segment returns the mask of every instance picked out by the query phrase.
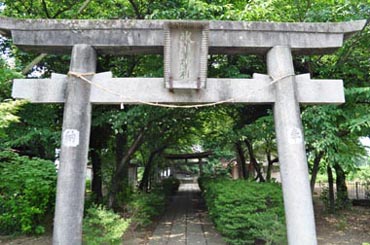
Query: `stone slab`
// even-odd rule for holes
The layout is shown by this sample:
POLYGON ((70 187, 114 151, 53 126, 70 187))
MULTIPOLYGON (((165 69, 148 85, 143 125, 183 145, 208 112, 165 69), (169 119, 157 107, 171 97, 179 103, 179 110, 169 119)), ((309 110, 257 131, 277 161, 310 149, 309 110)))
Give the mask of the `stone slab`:
POLYGON ((225 243, 213 227, 211 223, 207 220, 207 213, 204 206, 201 209, 198 204, 201 202, 201 197, 199 187, 196 183, 183 183, 180 186, 178 193, 173 198, 173 199, 161 221, 150 238, 149 245, 170 244, 180 244, 187 245, 200 244, 198 245, 215 244, 224 245, 225 243))
MULTIPOLYGON (((57 20, 35 19, 14 19, 1 17, 0 22, 0 33, 8 36, 12 36, 14 44, 26 50, 39 52, 60 53, 69 54, 74 44, 84 43, 93 46, 99 53, 115 55, 153 53, 163 53, 164 39, 164 24, 170 21, 162 20, 57 20)), ((255 22, 209 21, 210 30, 209 37, 209 52, 226 54, 235 53, 243 54, 254 53, 264 53, 273 46, 280 45, 290 46, 293 52, 300 54, 329 53, 342 46, 343 40, 357 31, 361 30, 367 21, 365 20, 334 23, 289 23, 255 22)))
MULTIPOLYGON (((207 79, 207 88, 199 90, 176 90, 172 92, 165 88, 163 78, 112 78, 110 72, 105 73, 96 74, 92 80, 98 86, 92 86, 90 100, 92 104, 140 104, 140 101, 151 102, 180 104, 185 103, 189 104, 196 103, 208 103, 232 99, 229 103, 274 103, 275 99, 274 86, 269 86, 271 79, 268 75, 254 74, 254 79, 219 79, 211 78, 207 79)), ((66 82, 66 79, 59 75, 51 79, 14 79, 12 97, 26 99, 33 103, 64 103, 66 82)), ((298 102, 306 104, 337 104, 344 103, 344 92, 342 80, 312 80, 308 74, 296 76, 298 102)))

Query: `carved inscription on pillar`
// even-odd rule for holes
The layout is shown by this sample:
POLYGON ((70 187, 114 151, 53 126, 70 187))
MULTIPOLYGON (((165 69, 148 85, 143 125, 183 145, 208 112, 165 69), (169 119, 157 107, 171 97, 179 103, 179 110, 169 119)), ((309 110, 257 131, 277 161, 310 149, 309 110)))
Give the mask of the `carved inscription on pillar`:
POLYGON ((206 84, 207 72, 208 40, 209 26, 207 22, 168 22, 165 26, 165 37, 164 60, 164 67, 165 87, 171 89, 200 89, 205 88, 206 84))
POLYGON ((64 146, 71 147, 76 147, 79 145, 79 141, 80 135, 78 130, 74 129, 65 129, 62 135, 62 142, 64 146))

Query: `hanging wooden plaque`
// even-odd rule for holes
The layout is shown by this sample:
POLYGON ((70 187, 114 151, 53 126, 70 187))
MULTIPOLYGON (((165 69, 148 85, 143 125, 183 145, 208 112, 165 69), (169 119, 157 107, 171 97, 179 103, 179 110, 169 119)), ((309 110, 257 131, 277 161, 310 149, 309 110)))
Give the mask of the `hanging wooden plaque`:
POLYGON ((164 55, 164 67, 165 87, 171 90, 176 89, 201 89, 206 87, 208 48, 208 40, 209 26, 208 22, 197 22, 191 21, 189 22, 168 22, 165 24, 164 55))

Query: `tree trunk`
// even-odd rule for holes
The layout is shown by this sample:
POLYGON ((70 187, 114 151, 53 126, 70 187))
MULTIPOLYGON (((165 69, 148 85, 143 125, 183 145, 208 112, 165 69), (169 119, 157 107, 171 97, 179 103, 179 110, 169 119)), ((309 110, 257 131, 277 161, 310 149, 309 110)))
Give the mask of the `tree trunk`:
POLYGON ((93 173, 92 179, 91 188, 94 195, 94 202, 101 203, 103 199, 102 186, 102 168, 101 155, 101 151, 107 144, 107 142, 111 133, 110 129, 106 126, 98 126, 92 127, 91 131, 90 144, 90 155, 92 166, 92 175, 93 173))
POLYGON ((126 165, 128 164, 132 156, 140 146, 141 145, 143 141, 144 131, 141 131, 135 139, 135 140, 131 146, 127 151, 126 153, 117 167, 115 172, 112 178, 109 195, 108 200, 108 207, 111 208, 116 209, 117 207, 117 194, 120 188, 121 187, 120 182, 121 177, 126 165))
POLYGON ((335 206, 334 187, 334 183, 332 171, 331 167, 328 164, 327 168, 328 184, 329 189, 328 190, 328 208, 330 213, 334 213, 335 211, 335 206))
POLYGON ((266 181, 271 181, 271 175, 273 164, 273 163, 278 162, 278 158, 272 159, 271 158, 271 154, 268 150, 268 152, 266 152, 266 155, 268 164, 266 176, 266 181))
POLYGON ((142 179, 139 186, 139 189, 145 192, 149 191, 150 179, 152 169, 152 165, 155 155, 155 153, 153 152, 151 152, 147 163, 146 163, 142 179))
POLYGON ((310 184, 312 193, 314 192, 314 188, 316 180, 317 175, 319 170, 319 165, 324 154, 323 150, 322 152, 321 150, 315 157, 313 164, 311 175, 311 177, 310 184))
POLYGON ((235 144, 237 156, 237 161, 240 167, 242 175, 241 173, 241 176, 245 179, 249 178, 248 177, 247 171, 246 168, 246 162, 244 154, 242 148, 240 140, 239 142, 238 140, 235 144))
POLYGON ((93 194, 95 204, 96 203, 101 203, 103 198, 102 189, 102 179, 101 170, 102 170, 100 154, 97 150, 93 149, 90 154, 91 154, 92 168, 93 172, 91 189, 93 194))
MULTIPOLYGON (((125 127, 123 133, 119 133, 115 136, 116 160, 116 169, 118 169, 120 165, 122 160, 123 160, 125 151, 127 147, 127 127, 125 127)), ((122 168, 121 176, 119 185, 126 185, 128 182, 128 162, 125 162, 122 168)))
POLYGON ((254 152, 252 144, 249 140, 245 139, 244 141, 247 147, 251 164, 253 165, 256 171, 257 175, 257 180, 258 178, 260 182, 265 182, 265 179, 262 174, 261 169, 254 154, 254 152))
POLYGON ((123 159, 124 153, 124 149, 127 143, 127 137, 125 137, 124 133, 119 133, 115 135, 115 151, 116 167, 117 169, 120 164, 121 160, 123 159))
POLYGON ((149 190, 149 186, 151 181, 151 177, 152 167, 154 160, 155 156, 163 151, 168 146, 163 146, 159 148, 158 148, 150 153, 150 155, 147 163, 144 170, 143 177, 139 186, 139 189, 146 192, 149 190))
POLYGON ((341 209, 344 208, 348 207, 350 203, 348 196, 348 190, 346 184, 346 175, 341 166, 337 163, 336 164, 335 162, 334 167, 336 173, 336 177, 337 197, 337 207, 341 209))

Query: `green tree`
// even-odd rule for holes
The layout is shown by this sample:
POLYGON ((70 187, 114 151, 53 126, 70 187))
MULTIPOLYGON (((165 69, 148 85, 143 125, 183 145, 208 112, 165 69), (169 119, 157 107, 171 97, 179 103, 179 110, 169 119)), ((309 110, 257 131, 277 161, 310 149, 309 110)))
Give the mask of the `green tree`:
MULTIPOLYGON (((115 180, 126 178, 129 160, 137 159, 148 164, 153 152, 170 142, 171 147, 167 147, 166 151, 178 151, 188 149, 193 144, 201 144, 204 149, 214 149, 217 157, 223 157, 230 160, 236 156, 243 161, 255 162, 258 169, 265 157, 269 163, 276 161, 276 154, 271 116, 267 116, 272 106, 229 105, 186 112, 131 105, 120 111, 117 106, 104 106, 94 107, 91 149, 95 173, 101 172, 102 182, 108 184, 111 189, 115 180), (192 121, 179 119, 182 113, 191 117, 192 121), (185 125, 189 128, 185 130, 180 129, 185 125), (93 136, 105 134, 102 138, 93 136), (234 150, 239 143, 239 151, 234 150), (165 130, 163 137, 159 134, 165 130), (170 118, 176 118, 176 122, 170 118)), ((6 7, 1 14, 18 18, 89 18, 112 19, 196 19, 221 20, 311 22, 341 21, 368 18, 370 12, 368 1, 296 1, 286 0, 264 1, 216 1, 194 0, 159 1, 155 0, 78 1, 66 0, 59 2, 46 0, 40 1, 4 1, 6 7)), ((369 136, 369 71, 369 28, 367 27, 358 35, 348 41, 345 46, 333 55, 295 57, 294 62, 297 74, 310 72, 313 78, 339 78, 344 79, 346 87, 347 104, 339 106, 302 106, 308 153, 313 172, 317 169, 336 166, 336 171, 345 173, 354 169, 354 158, 364 153, 358 142, 358 136, 369 136)), ((53 158, 54 149, 59 144, 62 110, 60 106, 26 105, 20 113, 21 119, 20 124, 10 126, 5 132, 12 137, 1 138, 1 145, 16 148, 24 154, 53 158)), ((119 57, 101 56, 98 61, 98 72, 110 70, 117 76, 123 77, 136 76, 163 77, 162 59, 161 55, 136 55, 119 57)), ((221 77, 250 78, 254 72, 266 73, 264 57, 252 55, 213 55, 209 57, 208 77, 221 77)), ((41 71, 45 77, 52 72, 68 73, 69 57, 52 55, 32 54, 25 53, 12 46, 10 40, 1 43, 1 52, 7 52, 15 58, 17 70, 28 76, 34 71, 41 71)), ((10 98, 10 83, 9 86, 3 98, 10 98)), ((117 184, 116 192, 125 185, 125 181, 117 184)), ((93 191, 101 197, 101 185, 93 191)))

